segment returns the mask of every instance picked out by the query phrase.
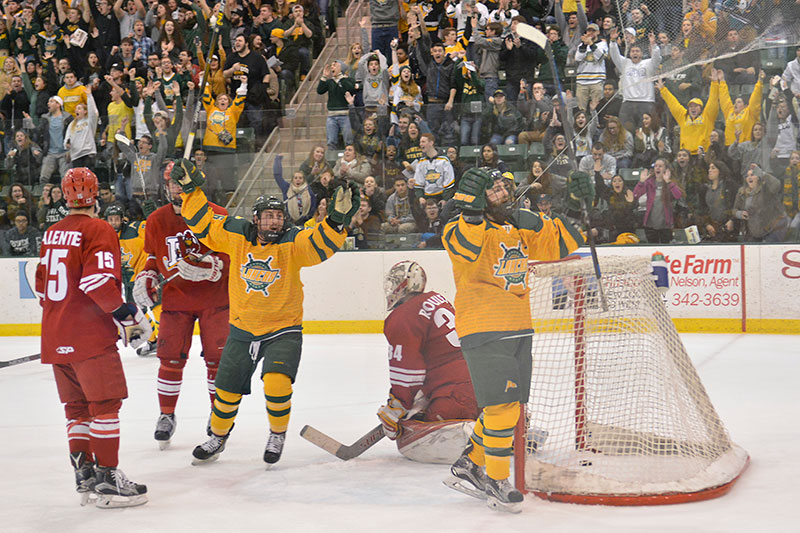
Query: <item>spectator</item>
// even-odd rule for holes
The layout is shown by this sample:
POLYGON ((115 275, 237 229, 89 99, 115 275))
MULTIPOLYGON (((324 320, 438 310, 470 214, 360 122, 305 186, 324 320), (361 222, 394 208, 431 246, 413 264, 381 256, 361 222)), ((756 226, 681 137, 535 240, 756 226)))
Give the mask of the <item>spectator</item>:
POLYGON ((415 219, 418 230, 421 234, 419 243, 416 248, 429 248, 438 249, 443 248, 441 237, 445 222, 441 220, 440 213, 441 212, 440 205, 433 199, 425 199, 423 209, 415 211, 415 219))
POLYGON ((331 170, 330 166, 325 158, 325 146, 321 145, 316 145, 311 151, 307 159, 300 165, 299 170, 304 176, 305 181, 310 184, 316 179, 323 170, 331 170))
POLYGON ((641 119, 641 127, 637 128, 634 137, 634 156, 632 162, 633 168, 651 167, 656 158, 669 156, 671 153, 670 143, 665 128, 661 126, 658 114, 644 113, 641 119))
MULTIPOLYGON (((542 161, 538 160, 534 160, 531 165, 531 169, 525 181, 528 186, 535 201, 535 195, 545 194, 553 196, 556 192, 554 189, 555 184, 553 177, 542 161)), ((564 180, 564 185, 566 184, 566 180, 564 180)))
POLYGON ((782 79, 784 89, 789 89, 795 98, 800 98, 800 45, 796 49, 796 58, 788 63, 783 72, 781 77, 782 79))
MULTIPOLYGON (((550 43, 553 56, 559 76, 563 76, 569 53, 568 47, 561 39, 561 30, 555 26, 550 26, 547 31, 547 37, 550 43)), ((539 70, 535 81, 542 83, 548 94, 555 94, 557 87, 556 78, 553 71, 553 62, 545 57, 540 56, 539 70)))
POLYGON ((297 47, 300 59, 300 79, 304 80, 311 66, 312 42, 312 37, 314 33, 311 28, 317 29, 321 34, 321 27, 305 17, 305 11, 302 5, 296 4, 292 6, 288 22, 292 22, 285 29, 284 37, 293 45, 297 47))
POLYGON ((416 122, 410 122, 407 131, 402 140, 399 146, 399 152, 402 163, 405 169, 409 169, 413 170, 416 166, 417 162, 424 157, 423 152, 420 146, 420 137, 421 135, 419 127, 416 122))
POLYGON ((724 55, 731 56, 716 60, 714 66, 724 73, 724 78, 734 85, 752 85, 756 83, 757 75, 760 69, 760 59, 757 50, 743 51, 746 45, 742 42, 738 29, 730 28, 727 32, 727 39, 720 43, 715 53, 718 57, 724 55))
POLYGON ((25 213, 29 222, 35 226, 37 225, 35 217, 35 208, 31 193, 23 184, 16 182, 11 185, 8 196, 6 199, 6 214, 9 221, 13 222, 19 212, 25 213))
POLYGON ((306 220, 303 226, 307 228, 311 228, 315 227, 323 221, 328 215, 327 208, 329 197, 325 195, 325 197, 320 198, 316 208, 313 216, 306 220))
MULTIPOLYGON (((129 35, 132 41, 134 48, 134 53, 138 51, 143 58, 149 58, 155 54, 158 60, 156 45, 155 41, 146 35, 144 21, 140 20, 136 20, 133 24, 133 32, 129 35)), ((129 6, 131 2, 129 1, 129 6)))
POLYGON ((651 33, 649 37, 652 53, 650 59, 643 59, 643 53, 641 45, 633 44, 628 48, 629 58, 623 57, 620 53, 618 43, 618 30, 612 33, 612 41, 610 45, 609 54, 620 74, 623 97, 623 101, 626 105, 621 107, 619 119, 628 131, 632 131, 641 124, 637 122, 644 112, 652 113, 655 101, 655 95, 653 85, 649 80, 656 74, 661 62, 660 49, 656 46, 655 35, 651 33))
POLYGON ((163 178, 160 169, 165 157, 167 148, 166 143, 158 143, 157 152, 152 152, 154 144, 151 136, 145 135, 138 140, 138 153, 126 154, 131 170, 131 175, 128 182, 132 191, 133 197, 141 201, 146 198, 153 199, 158 198, 161 191, 163 178))
POLYGON ((700 214, 701 225, 704 230, 706 240, 717 242, 734 242, 736 238, 733 219, 732 206, 733 195, 731 194, 730 185, 733 181, 733 177, 730 171, 724 164, 717 162, 708 163, 707 171, 708 181, 705 193, 704 212, 700 214))
POLYGON ((734 201, 733 211, 736 218, 745 221, 745 237, 748 242, 782 242, 786 233, 789 223, 783 204, 783 187, 779 179, 765 172, 755 164, 748 169, 744 184, 739 190, 734 201))
POLYGON ((361 188, 361 198, 367 200, 370 204, 372 214, 380 219, 383 215, 385 209, 386 199, 386 194, 384 190, 378 186, 375 177, 371 176, 367 176, 364 181, 364 184, 361 188))
MULTIPOLYGON (((74 4, 65 11, 65 6, 63 2, 61 3, 56 2, 58 21, 63 31, 68 42, 74 39, 78 42, 82 37, 85 39, 91 31, 89 24, 91 20, 91 12, 88 5, 88 0, 82 0, 82 9, 80 9, 74 4)), ((81 46, 74 44, 67 49, 67 55, 73 68, 82 73, 83 66, 86 64, 86 55, 88 54, 90 41, 88 39, 85 44, 81 46)))
MULTIPOLYGON (((224 74, 224 69, 220 67, 225 64, 227 58, 224 49, 218 46, 214 55, 211 55, 209 67, 209 76, 206 83, 211 86, 212 97, 216 97, 217 95, 227 93, 227 83, 224 74)), ((204 71, 206 65, 204 56, 202 50, 202 46, 200 40, 196 44, 196 54, 199 68, 204 71)))
POLYGON ((325 65, 317 89, 317 94, 323 94, 328 93, 326 127, 328 150, 335 150, 337 146, 339 135, 343 137, 345 145, 353 145, 353 136, 348 114, 348 106, 345 94, 349 91, 352 95, 355 91, 355 83, 353 79, 345 76, 342 71, 343 61, 334 60, 330 65, 325 65))
POLYGON ((455 191, 454 173, 449 159, 437 150, 433 134, 425 133, 420 136, 420 148, 424 156, 417 164, 414 175, 414 192, 416 198, 431 198, 443 203, 452 197, 455 191))
POLYGON ((667 74, 664 80, 665 85, 682 106, 686 106, 691 98, 699 98, 701 95, 703 83, 700 69, 696 65, 687 66, 685 51, 684 47, 678 45, 670 47, 670 57, 663 63, 663 71, 667 74))
MULTIPOLYGON (((179 63, 179 55, 181 51, 187 51, 186 43, 184 42, 182 33, 173 20, 167 20, 164 24, 163 29, 158 40, 157 47, 157 51, 162 57, 168 57, 174 63, 179 63)), ((131 41, 131 46, 134 44, 131 41)))
POLYGON ((354 106, 355 96, 346 92, 345 97, 348 103, 350 123, 355 133, 355 137, 354 144, 358 152, 362 154, 370 160, 371 165, 376 165, 380 158, 383 151, 383 140, 384 136, 379 133, 377 124, 379 119, 374 115, 370 115, 362 119, 361 111, 354 106))
POLYGON ((412 200, 409 194, 408 185, 404 177, 398 176, 394 182, 394 192, 388 197, 385 210, 386 222, 382 223, 381 228, 384 233, 401 233, 406 234, 415 231, 416 227, 413 216, 411 205, 412 200))
POLYGON ((313 216, 317 202, 314 194, 305 180, 303 173, 299 171, 294 172, 290 183, 283 178, 282 155, 278 154, 275 158, 273 166, 273 176, 275 181, 281 190, 283 195, 283 200, 291 223, 298 226, 302 226, 306 221, 313 216))
POLYGON ((394 145, 387 145, 385 151, 385 156, 374 168, 373 174, 380 177, 380 183, 382 184, 393 183, 395 177, 402 174, 404 168, 398 159, 398 147, 394 145))
POLYGON ((521 93, 518 102, 519 109, 523 116, 528 121, 525 125, 525 131, 520 132, 518 142, 522 144, 529 144, 542 141, 551 118, 553 107, 550 97, 547 96, 545 86, 540 81, 536 81, 533 85, 532 90, 532 96, 529 98, 521 93))
POLYGON ((684 20, 688 20, 692 22, 693 26, 697 27, 702 37, 709 42, 715 43, 717 27, 717 18, 715 13, 708 7, 703 5, 708 0, 688 0, 689 9, 685 15, 684 20))
POLYGON ((37 131, 38 142, 44 155, 41 168, 40 183, 48 183, 53 173, 57 168, 59 176, 58 181, 64 176, 68 167, 64 145, 64 140, 68 126, 72 120, 71 116, 62 111, 63 102, 60 96, 53 96, 48 101, 48 112, 41 117, 37 131))
POLYGON ((335 190, 342 182, 334 178, 333 170, 324 169, 310 185, 311 190, 317 199, 319 205, 323 198, 330 198, 335 190))
POLYGON ((634 142, 633 137, 630 132, 623 127, 619 118, 612 117, 607 120, 607 125, 605 130, 601 136, 601 141, 605 147, 607 153, 617 161, 617 168, 630 168, 633 156, 634 142))
MULTIPOLYGON (((552 136, 552 143, 547 136, 544 143, 546 151, 550 153, 547 161, 547 165, 552 173, 565 178, 574 168, 569 156, 566 137, 561 133, 557 133, 552 136)), ((548 133, 552 130, 548 127, 548 133)))
POLYGON ((588 21, 581 2, 576 3, 577 13, 564 13, 562 0, 556 0, 555 9, 555 15, 562 37, 564 43, 568 49, 567 65, 575 65, 575 54, 581 42, 581 37, 585 34, 588 25, 588 21))
POLYGON ((713 129, 719 109, 719 85, 717 72, 714 68, 712 72, 712 81, 708 100, 703 108, 703 101, 696 97, 688 102, 688 110, 682 106, 661 81, 656 82, 661 94, 677 124, 680 128, 680 148, 688 150, 693 155, 698 154, 698 150, 707 151, 710 143, 709 135, 713 129))
POLYGON ((49 227, 63 219, 69 214, 60 185, 52 185, 52 187, 43 189, 38 215, 39 224, 41 231, 46 231, 49 227))
POLYGON ((605 130, 607 120, 611 117, 619 118, 622 102, 622 97, 617 91, 617 86, 614 81, 607 80, 603 85, 603 97, 598 104, 596 109, 597 115, 597 126, 599 131, 605 130))
MULTIPOLYGON (((269 82, 269 69, 266 61, 262 55, 250 49, 248 42, 243 35, 238 35, 233 42, 233 49, 236 53, 229 56, 225 65, 224 76, 230 81, 230 90, 237 95, 246 96, 243 102, 244 107, 242 112, 245 116, 248 125, 253 128, 257 139, 263 139, 266 135, 264 107, 267 100, 267 86, 269 82), (240 91, 242 85, 244 89, 240 91)), ((236 127, 236 121, 232 125, 236 127)))
POLYGON ((349 180, 353 180, 362 185, 366 177, 372 173, 370 162, 361 154, 357 152, 356 147, 352 144, 346 144, 343 155, 337 161, 333 169, 334 176, 344 181, 349 180))
MULTIPOLYGON (((172 154, 178 146, 176 144, 183 123, 184 109, 178 81, 172 80, 170 92, 173 96, 174 121, 170 119, 170 113, 166 110, 152 111, 154 95, 160 102, 165 103, 160 99, 160 92, 154 87, 144 88, 144 119, 151 136, 157 144, 163 142, 167 143, 168 154, 172 154)), ((236 114, 236 102, 234 102, 232 111, 236 118, 232 119, 233 129, 227 129, 235 139, 235 127, 241 108, 236 114)), ((219 125, 222 117, 214 116, 214 125, 219 125)), ((210 124, 207 119, 207 129, 210 124)), ((189 82, 193 89, 193 82, 189 82)), ((235 141, 232 148, 235 149, 235 141)))
POLYGON ((462 63, 460 68, 456 69, 456 81, 458 93, 461 95, 457 112, 459 117, 461 145, 477 145, 480 140, 483 116, 480 110, 484 99, 485 83, 478 74, 477 69, 473 63, 462 63), (476 108, 472 109, 474 104, 476 108))
POLYGON ((97 150, 95 139, 99 117, 97 108, 90 88, 86 88, 87 104, 78 104, 75 109, 76 117, 68 126, 64 139, 64 145, 67 149, 72 168, 85 167, 94 169, 97 150))
MULTIPOLYGON (((741 170, 740 174, 743 179, 746 176, 751 164, 756 164, 761 168, 768 168, 770 165, 770 156, 771 150, 768 141, 765 136, 765 129, 763 124, 759 123, 755 123, 751 130, 751 140, 739 143, 737 138, 728 148, 728 154, 731 159, 736 162, 741 170)), ((735 132, 739 138, 741 137, 741 132, 735 132)))
POLYGON ((87 104, 87 99, 86 88, 78 82, 77 76, 74 71, 69 71, 64 74, 64 85, 59 89, 58 94, 63 103, 63 110, 74 118, 76 116, 75 109, 78 104, 87 104))
POLYGON ((486 25, 485 32, 485 37, 480 34, 477 29, 478 19, 473 17, 471 21, 472 34, 470 38, 478 58, 477 66, 479 75, 485 83, 485 97, 493 96, 499 85, 500 52, 504 46, 504 41, 501 37, 503 32, 503 28, 501 24, 497 22, 492 22, 486 25))
POLYGON ((30 224, 30 218, 26 211, 18 211, 13 218, 14 226, 3 234, 3 255, 37 257, 39 254, 39 248, 41 244, 41 232, 30 224))
POLYGON ((370 202, 366 199, 361 197, 359 210, 354 216, 348 229, 348 236, 354 237, 356 249, 370 249, 370 242, 375 240, 380 233, 381 223, 379 217, 374 214, 374 210, 370 202))
POLYGON ((31 78, 26 72, 22 77, 24 86, 30 102, 29 113, 32 119, 34 126, 38 128, 40 116, 48 112, 47 105, 49 98, 55 95, 58 89, 55 74, 55 68, 51 57, 48 53, 41 66, 41 71, 31 78))
POLYGON ((458 148, 450 146, 446 150, 446 155, 450 161, 453 169, 454 173, 455 186, 457 187, 462 175, 467 168, 469 168, 468 164, 459 158, 458 148))
POLYGON ((422 96, 422 92, 418 84, 414 81, 411 69, 407 66, 402 66, 399 71, 399 79, 392 89, 391 100, 393 122, 396 122, 399 114, 404 108, 409 108, 416 113, 420 112, 423 103, 422 96))
MULTIPOLYGON (((212 101, 210 86, 206 84, 203 100, 203 104, 206 112, 206 127, 203 139, 203 149, 207 152, 236 152, 236 129, 239 118, 245 107, 249 76, 241 74, 240 79, 240 84, 236 91, 236 96, 232 102, 228 94, 220 94, 212 101)), ((163 143, 166 152, 167 142, 159 143, 159 152, 163 143)))
POLYGON ((784 197, 783 201, 787 214, 790 218, 789 231, 787 234, 787 241, 792 242, 797 242, 800 229, 800 151, 794 150, 790 157, 790 164, 786 169, 783 177, 784 193, 784 197))
POLYGON ((253 19, 253 31, 257 34, 261 36, 264 42, 270 41, 269 40, 273 29, 282 29, 281 23, 275 16, 273 5, 268 3, 263 3, 259 9, 259 15, 253 19))
POLYGON ((586 111, 590 101, 596 105, 601 101, 603 93, 602 87, 606 76, 605 59, 608 52, 608 46, 605 41, 599 39, 599 28, 596 24, 592 23, 587 26, 586 32, 581 37, 581 42, 578 46, 575 53, 575 60, 577 64, 576 91, 577 104, 579 109, 586 111))
POLYGON ((791 152, 797 148, 798 135, 800 128, 797 114, 791 102, 792 95, 788 88, 784 93, 775 95, 775 91, 769 96, 774 96, 775 100, 772 106, 767 120, 766 135, 768 144, 771 148, 770 156, 771 160, 771 166, 777 174, 781 174, 788 164, 791 152))
POLYGON ((291 94, 294 90, 296 85, 296 76, 300 69, 300 56, 297 47, 286 44, 285 31, 280 28, 275 28, 271 31, 269 40, 272 46, 266 51, 269 58, 275 57, 278 61, 273 67, 281 80, 287 94, 291 94))
POLYGON ((672 180, 681 190, 683 194, 675 207, 674 213, 675 225, 679 227, 685 227, 695 222, 696 216, 705 210, 704 201, 707 179, 707 164, 704 158, 692 158, 688 150, 682 149, 677 152, 673 171, 672 180))
POLYGON ((634 189, 634 201, 645 196, 646 208, 643 221, 643 225, 648 243, 670 243, 672 239, 672 233, 674 220, 673 215, 673 202, 681 198, 682 192, 678 186, 671 179, 671 169, 667 160, 659 157, 655 162, 651 173, 649 169, 642 169, 639 182, 634 189))
POLYGON ((502 159, 499 158, 497 146, 493 143, 489 143, 482 146, 480 154, 476 162, 475 167, 483 167, 498 170, 502 175, 508 172, 507 166, 502 159))
POLYGON ((416 58, 426 76, 428 104, 426 118, 430 129, 444 145, 455 143, 455 137, 453 128, 455 119, 453 111, 457 89, 456 73, 458 66, 446 55, 444 47, 441 43, 430 45, 430 39, 424 31, 416 52, 416 58))
POLYGON ((573 130, 574 134, 573 143, 576 160, 580 161, 586 156, 591 155, 591 150, 597 130, 596 123, 597 125, 596 103, 592 101, 589 105, 591 113, 591 121, 586 111, 579 110, 574 114, 573 123, 573 130))
POLYGON ((536 64, 538 57, 538 51, 533 43, 520 37, 517 32, 517 25, 521 22, 527 22, 523 16, 514 16, 511 22, 511 31, 504 36, 504 45, 500 51, 500 62, 505 67, 507 96, 510 101, 516 104, 520 90, 520 83, 527 77, 532 78, 531 65, 536 64))
POLYGON ((633 192, 625 184, 623 178, 619 175, 615 175, 611 180, 607 199, 608 205, 609 241, 615 241, 619 235, 625 233, 635 233, 637 227, 635 197, 633 192))
POLYGON ((524 120, 521 114, 513 104, 507 101, 505 93, 502 89, 497 89, 483 113, 483 124, 490 134, 490 144, 516 144, 518 134, 524 127, 524 120))
POLYGON ((5 168, 10 171, 17 181, 22 183, 29 188, 39 183, 39 178, 41 170, 42 150, 36 143, 32 142, 27 133, 23 130, 18 130, 14 135, 15 146, 7 153, 5 161, 5 168))
POLYGON ((736 141, 736 132, 740 133, 739 142, 749 141, 753 125, 760 119, 763 84, 766 75, 762 69, 759 74, 758 80, 746 106, 744 97, 739 96, 732 102, 724 71, 719 71, 719 95, 720 105, 725 123, 725 146, 729 146, 736 141))
POLYGON ((370 0, 370 17, 372 25, 371 36, 371 41, 374 49, 379 50, 386 58, 391 54, 390 45, 391 41, 398 38, 398 24, 404 11, 401 0, 370 0))
MULTIPOLYGON (((3 115, 5 127, 5 132, 11 133, 23 128, 23 120, 30 110, 30 102, 24 88, 22 77, 21 75, 13 75, 11 79, 10 89, 5 95, 0 102, 0 111, 3 115)), ((13 139, 12 135, 6 135, 5 146, 7 152, 11 148, 13 139)))
MULTIPOLYGON (((143 30, 144 28, 144 20, 146 13, 144 6, 141 0, 116 0, 113 6, 114 13, 119 21, 120 35, 123 37, 128 36, 132 33, 136 34, 136 22, 140 22, 143 30)), ((145 58, 148 54, 144 53, 145 58)))
POLYGON ((595 189, 598 196, 609 196, 602 191, 611 185, 611 180, 616 174, 616 169, 617 161, 610 155, 605 152, 605 146, 600 142, 593 144, 590 157, 584 157, 580 162, 578 166, 578 170, 594 177, 595 183, 595 189))

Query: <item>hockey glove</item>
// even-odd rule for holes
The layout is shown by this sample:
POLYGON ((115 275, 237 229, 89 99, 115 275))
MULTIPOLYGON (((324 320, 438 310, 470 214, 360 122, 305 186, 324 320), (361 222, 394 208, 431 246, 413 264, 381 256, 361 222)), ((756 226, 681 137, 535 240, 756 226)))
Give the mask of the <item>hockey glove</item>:
POLYGON ((329 207, 329 217, 335 224, 348 227, 352 218, 358 210, 360 206, 360 195, 358 183, 351 182, 347 185, 338 187, 331 198, 331 204, 329 207))
POLYGON ((595 196, 595 191, 593 179, 589 174, 578 171, 574 171, 570 173, 568 180, 568 190, 571 201, 576 202, 579 206, 584 200, 587 206, 591 206, 595 196))
POLYGON ((138 308, 134 305, 126 302, 111 314, 117 327, 124 346, 129 346, 136 348, 148 341, 152 333, 152 328, 146 315, 138 308))
POLYGON ((157 304, 158 294, 158 286, 160 282, 158 273, 152 270, 144 270, 136 277, 132 292, 135 303, 139 306, 144 308, 153 307, 157 304))
POLYGON ((222 276, 223 262, 219 257, 213 255, 197 258, 191 255, 187 255, 179 262, 177 266, 180 277, 188 281, 196 282, 205 281, 215 282, 220 280, 222 276))
POLYGON ((176 162, 170 174, 170 178, 176 181, 181 187, 184 193, 190 193, 202 186, 205 182, 205 178, 203 173, 197 169, 195 165, 191 161, 182 158, 176 162))
POLYGON ((142 202, 141 206, 144 217, 147 218, 157 209, 157 205, 153 199, 147 199, 142 202))
POLYGON ((473 214, 482 213, 487 206, 486 191, 492 187, 493 181, 491 174, 485 170, 479 169, 468 169, 463 175, 459 183, 457 191, 453 197, 457 206, 467 214, 473 214))
POLYGON ((382 424, 384 433, 389 439, 394 440, 398 438, 402 432, 402 427, 399 422, 405 417, 407 411, 400 402, 394 395, 390 394, 388 402, 378 410, 377 414, 382 424))

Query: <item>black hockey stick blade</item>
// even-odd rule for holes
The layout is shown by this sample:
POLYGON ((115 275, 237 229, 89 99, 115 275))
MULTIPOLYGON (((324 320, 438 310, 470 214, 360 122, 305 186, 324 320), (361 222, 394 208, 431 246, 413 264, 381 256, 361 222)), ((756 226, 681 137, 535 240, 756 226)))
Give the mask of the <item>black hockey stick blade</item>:
POLYGON ((309 425, 304 426, 299 434, 313 444, 345 461, 359 456, 382 439, 385 435, 381 425, 379 424, 351 445, 347 446, 332 438, 309 425))
POLYGON ((30 355, 7 361, 0 361, 0 368, 12 366, 32 361, 39 360, 42 354, 38 353, 36 354, 30 355))

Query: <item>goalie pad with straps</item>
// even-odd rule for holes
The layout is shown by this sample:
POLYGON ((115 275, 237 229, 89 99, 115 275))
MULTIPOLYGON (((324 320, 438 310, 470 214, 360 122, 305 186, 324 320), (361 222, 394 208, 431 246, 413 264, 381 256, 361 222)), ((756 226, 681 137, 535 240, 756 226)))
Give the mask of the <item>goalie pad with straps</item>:
POLYGON ((413 420, 404 420, 400 422, 402 430, 400 436, 396 441, 399 452, 407 458, 418 462, 440 464, 452 464, 459 458, 468 443, 473 430, 474 420, 446 420, 430 422, 425 422, 413 420))

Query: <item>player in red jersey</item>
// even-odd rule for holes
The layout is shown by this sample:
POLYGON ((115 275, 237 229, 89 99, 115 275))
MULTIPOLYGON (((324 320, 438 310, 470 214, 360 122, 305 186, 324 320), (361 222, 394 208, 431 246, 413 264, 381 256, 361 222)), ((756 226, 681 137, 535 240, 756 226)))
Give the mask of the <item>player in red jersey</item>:
POLYGON ((43 238, 36 275, 36 291, 43 309, 41 349, 41 363, 52 365, 59 396, 65 407, 70 456, 75 472, 77 489, 86 504, 91 493, 97 494, 97 506, 105 508, 141 505, 147 501, 146 486, 131 482, 118 467, 119 433, 119 410, 127 392, 125 377, 116 344, 119 331, 125 343, 135 347, 146 341, 151 332, 147 319, 134 305, 123 303, 119 244, 114 229, 96 217, 95 203, 98 187, 97 177, 88 168, 72 168, 65 175, 60 185, 71 214, 47 230, 43 238))
POLYGON ((385 433, 391 439, 397 439, 398 450, 408 458, 424 462, 451 463, 459 457, 472 431, 472 426, 479 413, 468 369, 461 352, 459 340, 455 330, 455 314, 452 304, 443 296, 433 291, 425 292, 426 274, 420 265, 411 261, 402 261, 391 268, 385 279, 388 315, 384 324, 384 333, 389 345, 390 394, 388 402, 377 411, 385 433))
MULTIPOLYGON (((221 354, 229 331, 228 310, 228 270, 229 260, 226 254, 215 253, 203 256, 210 250, 197 239, 181 216, 181 188, 168 177, 174 163, 169 163, 164 173, 166 196, 170 203, 158 209, 148 217, 145 233, 144 250, 148 257, 144 269, 137 275, 133 291, 134 300, 140 307, 153 307, 161 275, 166 279, 176 272, 180 275, 165 285, 162 292, 157 355, 160 360, 157 383, 160 412, 154 436, 161 449, 167 448, 176 427, 175 410, 181 388, 183 371, 191 345, 195 321, 199 321, 202 353, 207 368, 207 387, 212 404, 215 396, 215 381, 221 354)), ((226 215, 227 211, 222 207, 208 203, 216 214, 226 215)))

